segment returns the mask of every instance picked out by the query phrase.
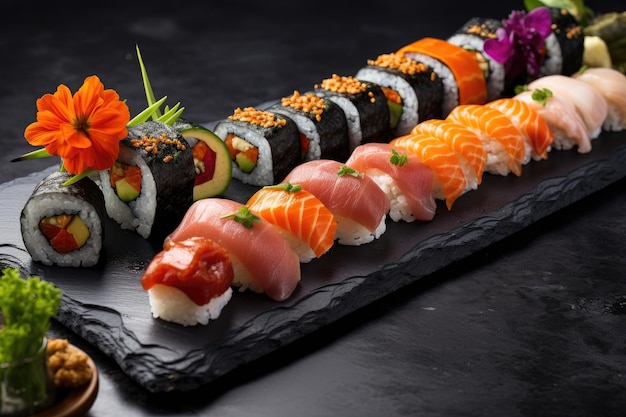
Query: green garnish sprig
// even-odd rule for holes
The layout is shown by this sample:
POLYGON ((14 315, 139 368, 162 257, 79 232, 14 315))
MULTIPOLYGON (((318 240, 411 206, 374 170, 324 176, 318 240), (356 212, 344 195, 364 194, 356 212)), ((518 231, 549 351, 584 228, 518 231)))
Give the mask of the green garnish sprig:
POLYGON ((62 291, 50 283, 42 280, 38 277, 32 276, 25 279, 21 278, 18 270, 14 268, 4 268, 0 280, 0 309, 4 318, 4 325, 0 329, 0 362, 11 362, 26 358, 34 354, 41 346, 44 337, 49 328, 50 321, 57 313, 61 303, 61 297, 62 291))
POLYGON ((533 100, 541 104, 541 105, 545 107, 549 98, 553 96, 553 95, 552 91, 547 88, 541 88, 533 90, 531 96, 533 100))
POLYGON ((348 175, 358 178, 362 178, 362 174, 358 171, 352 168, 345 165, 343 165, 338 171, 338 176, 341 177, 348 175))
POLYGON ((393 165, 402 166, 406 164, 408 164, 408 158, 407 154, 402 154, 398 153, 396 149, 392 149, 392 154, 390 157, 390 161, 393 165))
POLYGON ((231 219, 249 229, 253 228, 254 223, 260 223, 260 218, 250 211, 247 206, 241 206, 236 212, 224 215, 219 218, 224 219, 231 219))
POLYGON ((275 185, 265 186, 262 188, 269 189, 273 189, 282 190, 288 193, 295 193, 301 191, 302 189, 301 185, 297 184, 292 184, 288 182, 279 184, 275 185))

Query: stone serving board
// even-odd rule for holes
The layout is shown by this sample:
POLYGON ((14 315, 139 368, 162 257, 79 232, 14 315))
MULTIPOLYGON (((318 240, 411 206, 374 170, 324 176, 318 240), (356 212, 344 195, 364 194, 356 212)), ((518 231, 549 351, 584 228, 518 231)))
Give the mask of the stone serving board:
MULTIPOLYGON (((218 319, 205 326, 185 327, 152 318, 147 294, 140 286, 142 272, 161 247, 131 232, 122 230, 111 220, 106 223, 104 247, 100 264, 92 268, 70 268, 48 267, 33 262, 24 248, 19 227, 20 212, 38 181, 56 167, 0 185, 0 267, 17 267, 25 274, 38 275, 63 289, 63 300, 57 320, 94 345, 117 363, 125 373, 151 392, 188 391, 208 383, 227 373, 264 356, 436 271, 492 244, 626 176, 626 132, 605 132, 593 142, 593 151, 587 154, 579 154, 575 150, 550 152, 548 160, 531 162, 525 166, 521 177, 503 177, 486 174, 480 187, 458 198, 450 212, 440 203, 435 218, 429 222, 395 223, 389 220, 386 231, 380 239, 359 247, 335 245, 326 255, 302 266, 302 281, 292 297, 283 302, 275 302, 263 295, 246 292, 235 294, 218 319)), ((256 189, 233 180, 225 197, 244 202, 256 189)))

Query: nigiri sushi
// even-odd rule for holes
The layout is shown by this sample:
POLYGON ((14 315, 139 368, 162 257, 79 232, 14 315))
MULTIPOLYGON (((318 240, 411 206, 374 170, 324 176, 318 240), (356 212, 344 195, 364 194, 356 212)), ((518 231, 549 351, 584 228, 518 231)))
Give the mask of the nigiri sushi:
POLYGON ((248 289, 257 293, 264 293, 273 300, 282 301, 288 298, 296 288, 301 278, 300 262, 298 257, 275 227, 264 219, 250 213, 246 206, 238 202, 223 198, 209 198, 196 201, 187 211, 179 225, 165 240, 164 246, 196 236, 209 238, 226 249, 232 263, 234 271, 233 285, 241 291, 248 289))
POLYGON ((320 257, 328 251, 334 243, 337 226, 334 216, 326 206, 316 197, 298 184, 283 183, 275 186, 267 186, 260 189, 251 196, 246 205, 251 212, 260 216, 276 227, 299 257, 300 261, 305 263, 320 257))
POLYGON ((524 102, 539 113, 539 114, 548 125, 554 138, 550 149, 567 150, 577 147, 578 153, 586 153, 592 150, 591 139, 587 130, 587 126, 573 104, 561 95, 552 95, 551 91, 546 89, 528 90, 516 94, 513 98, 524 102))
POLYGON ((386 217, 390 207, 389 200, 373 179, 337 161, 321 159, 306 162, 295 167, 284 180, 293 184, 298 184, 318 198, 333 214, 337 222, 336 238, 339 244, 356 246, 368 243, 380 237, 386 230, 386 217))
POLYGON ((538 89, 547 89, 551 91, 554 96, 561 95, 574 105, 585 123, 590 138, 594 139, 598 137, 601 131, 602 126, 608 115, 608 105, 604 97, 593 87, 578 79, 569 76, 559 75, 552 75, 543 77, 537 79, 528 84, 527 88, 531 90, 538 89))
POLYGON ((467 184, 466 188, 475 189, 481 184, 487 157, 487 153, 481 140, 474 132, 460 124, 448 120, 434 119, 430 119, 415 126, 411 133, 417 133, 419 132, 433 136, 447 144, 455 153, 460 163, 466 178, 467 184))
POLYGON ((162 251, 156 254, 146 269, 141 279, 142 288, 149 292, 149 300, 153 317, 187 326, 206 324, 211 320, 217 319, 232 297, 232 283, 234 274, 231 261, 225 249, 210 239, 203 237, 192 237, 184 240, 167 242, 162 251))
POLYGON ((510 118, 522 134, 526 144, 527 154, 524 162, 528 162, 531 157, 534 160, 546 159, 551 145, 554 139, 554 135, 545 121, 536 110, 523 101, 508 97, 498 99, 487 103, 487 106, 494 108, 500 111, 510 118))
POLYGON ((356 147, 347 161, 346 165, 371 177, 388 196, 390 203, 389 215, 392 220, 397 222, 401 220, 411 222, 417 219, 425 221, 432 220, 436 211, 436 203, 433 197, 434 172, 430 167, 422 162, 416 155, 398 150, 388 143, 367 143, 356 147))
POLYGON ((626 126, 626 75, 612 68, 599 68, 587 68, 574 74, 573 77, 590 85, 603 95, 607 102, 608 106, 608 114, 603 124, 603 128, 608 131, 622 131, 626 126))
POLYGON ((447 208, 450 209, 457 198, 461 196, 467 189, 466 187, 467 183, 462 168, 456 155, 452 149, 446 144, 440 140, 432 136, 422 133, 412 133, 393 139, 390 143, 392 146, 414 154, 425 164, 432 168, 435 174, 434 181, 433 195, 435 199, 445 200, 447 208))
POLYGON ((508 117, 498 110, 482 105, 471 104, 458 106, 450 112, 446 119, 460 124, 475 132, 483 142, 487 155, 485 171, 498 175, 506 176, 511 172, 517 176, 521 176, 522 166, 526 153, 526 148, 522 135, 508 117))

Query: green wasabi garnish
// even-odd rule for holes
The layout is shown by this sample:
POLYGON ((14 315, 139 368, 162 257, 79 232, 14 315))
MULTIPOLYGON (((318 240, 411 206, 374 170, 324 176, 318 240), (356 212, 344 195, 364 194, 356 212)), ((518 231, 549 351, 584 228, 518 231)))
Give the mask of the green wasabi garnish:
POLYGON ((224 219, 231 219, 241 224, 245 227, 249 229, 253 228, 254 224, 260 222, 260 218, 251 212, 246 206, 242 206, 236 212, 229 214, 224 215, 219 218, 224 219))
POLYGON ((345 165, 338 170, 338 177, 342 177, 346 175, 350 175, 357 178, 359 178, 363 175, 361 173, 354 169, 345 165))
POLYGON ((405 154, 399 154, 396 149, 392 149, 392 154, 390 158, 390 162, 395 165, 400 166, 404 166, 402 165, 408 164, 408 156, 405 154))

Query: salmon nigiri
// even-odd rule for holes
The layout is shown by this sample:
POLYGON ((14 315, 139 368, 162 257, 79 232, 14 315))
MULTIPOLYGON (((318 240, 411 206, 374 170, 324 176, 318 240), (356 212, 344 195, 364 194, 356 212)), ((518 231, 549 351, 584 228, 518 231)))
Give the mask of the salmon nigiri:
POLYGON ((445 201, 449 210, 457 198, 461 196, 466 190, 466 179, 457 156, 449 146, 440 140, 432 136, 421 133, 413 133, 408 135, 403 136, 393 139, 390 144, 395 147, 414 154, 424 163, 432 168, 435 174, 435 181, 433 191, 434 197, 445 201))
POLYGON ((447 119, 463 125, 476 133, 482 140, 487 153, 486 171, 497 175, 507 175, 511 172, 517 176, 521 175, 526 150, 524 140, 521 134, 509 118, 498 110, 482 105, 470 105, 459 105, 448 115, 447 119))
POLYGON ((292 184, 288 182, 273 186, 266 186, 260 189, 251 196, 247 203, 249 210, 253 213, 260 216, 276 227, 287 240, 291 247, 298 255, 301 262, 308 262, 315 258, 319 258, 331 248, 334 242, 337 226, 334 216, 322 202, 310 192, 304 189, 298 184, 292 184))
POLYGON ((165 240, 164 246, 196 236, 207 237, 223 247, 227 251, 234 270, 233 285, 242 290, 249 289, 258 293, 264 293, 269 297, 278 301, 286 300, 297 287, 301 277, 300 263, 298 257, 275 227, 265 220, 251 214, 245 205, 232 200, 214 197, 199 200, 190 206, 179 225, 165 240))
POLYGON ((285 182, 297 184, 317 197, 333 214, 337 222, 336 238, 340 244, 358 246, 372 241, 380 237, 386 230, 385 220, 390 208, 390 204, 386 195, 370 177, 348 167, 343 163, 332 160, 321 159, 308 161, 295 167, 285 178, 285 182))
POLYGON ((421 161, 416 155, 399 151, 388 143, 366 143, 356 147, 347 161, 346 165, 371 177, 388 196, 390 203, 389 217, 396 222, 402 220, 409 222, 416 220, 432 220, 436 211, 436 205, 433 195, 433 185, 434 173, 432 169, 421 161))
POLYGON ((435 119, 431 119, 420 123, 413 128, 412 133, 420 132, 431 135, 441 140, 452 148, 460 162, 466 177, 467 184, 467 188, 472 189, 476 189, 481 184, 487 157, 487 153, 481 140, 474 132, 460 124, 447 120, 435 119))
POLYGON ((531 151, 529 155, 534 160, 546 159, 548 151, 555 137, 550 130, 548 125, 536 110, 523 101, 512 98, 501 98, 486 104, 488 106, 499 110, 511 119, 523 135, 527 149, 531 151))

